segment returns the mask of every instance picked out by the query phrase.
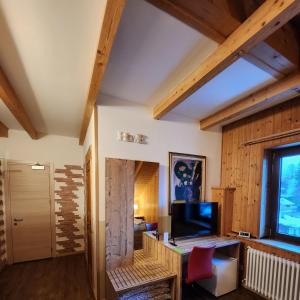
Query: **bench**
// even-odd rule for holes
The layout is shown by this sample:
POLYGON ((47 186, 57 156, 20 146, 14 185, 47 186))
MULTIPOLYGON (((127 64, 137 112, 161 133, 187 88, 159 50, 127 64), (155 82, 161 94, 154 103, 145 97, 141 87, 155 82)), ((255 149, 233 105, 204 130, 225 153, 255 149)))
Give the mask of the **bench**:
POLYGON ((109 300, 122 299, 129 299, 137 295, 145 297, 142 299, 155 299, 155 297, 164 297, 160 299, 175 299, 175 281, 176 275, 169 271, 167 267, 159 263, 152 257, 142 250, 138 250, 134 252, 134 264, 124 267, 120 267, 107 272, 107 295, 109 300))

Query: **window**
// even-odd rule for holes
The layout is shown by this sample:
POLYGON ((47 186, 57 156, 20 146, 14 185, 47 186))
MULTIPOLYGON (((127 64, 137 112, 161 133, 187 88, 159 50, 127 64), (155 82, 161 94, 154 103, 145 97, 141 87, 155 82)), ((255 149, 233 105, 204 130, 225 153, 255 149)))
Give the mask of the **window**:
POLYGON ((293 241, 300 241, 300 147, 292 147, 274 151, 273 154, 272 173, 271 186, 271 207, 272 209, 271 224, 272 235, 278 238, 293 241))

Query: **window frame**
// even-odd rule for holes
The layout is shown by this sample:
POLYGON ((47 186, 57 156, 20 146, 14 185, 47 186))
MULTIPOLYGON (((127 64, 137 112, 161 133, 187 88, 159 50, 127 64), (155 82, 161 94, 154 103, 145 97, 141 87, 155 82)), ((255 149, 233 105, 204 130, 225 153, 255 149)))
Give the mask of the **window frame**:
POLYGON ((291 156, 296 155, 294 154, 300 155, 300 146, 294 146, 292 147, 288 147, 272 150, 272 156, 271 169, 272 167, 270 182, 270 207, 271 211, 270 216, 270 230, 271 238, 278 240, 300 244, 300 237, 296 237, 278 233, 278 224, 279 204, 280 182, 281 167, 280 164, 282 157, 291 156))

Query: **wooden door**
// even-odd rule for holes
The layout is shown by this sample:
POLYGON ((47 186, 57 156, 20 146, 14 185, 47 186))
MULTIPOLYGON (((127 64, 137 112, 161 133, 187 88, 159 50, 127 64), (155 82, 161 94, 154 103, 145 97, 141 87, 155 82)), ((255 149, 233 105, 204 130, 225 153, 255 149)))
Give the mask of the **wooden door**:
POLYGON ((11 211, 12 245, 12 250, 13 262, 19 262, 46 258, 51 257, 52 252, 51 245, 51 207, 50 184, 50 167, 46 165, 44 170, 32 170, 32 166, 28 164, 23 164, 17 163, 8 165, 9 177, 9 188, 11 211))
POLYGON ((88 270, 89 278, 91 286, 93 286, 93 273, 92 252, 92 217, 91 196, 91 149, 89 149, 85 159, 85 179, 86 201, 86 255, 88 270))
POLYGON ((107 157, 105 168, 106 168, 105 197, 106 208, 105 212, 106 218, 106 233, 105 237, 106 241, 106 270, 111 270, 117 267, 127 265, 133 263, 134 237, 134 224, 133 220, 134 208, 134 187, 135 165, 135 161, 118 159, 108 159, 107 157))

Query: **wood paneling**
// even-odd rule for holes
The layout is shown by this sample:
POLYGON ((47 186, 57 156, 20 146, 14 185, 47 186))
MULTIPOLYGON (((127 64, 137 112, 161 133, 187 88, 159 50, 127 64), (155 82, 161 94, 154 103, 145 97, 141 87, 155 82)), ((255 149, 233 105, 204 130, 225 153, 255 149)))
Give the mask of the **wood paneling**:
POLYGON ((164 98, 153 108, 153 115, 155 119, 159 119, 185 100, 185 99, 196 91, 234 62, 247 53, 260 42, 264 40, 300 12, 300 5, 299 1, 292 0, 288 1, 280 1, 267 0, 243 23, 203 62, 190 74, 182 81, 164 98))
POLYGON ((300 128, 300 97, 287 102, 249 117, 228 125, 223 128, 222 165, 222 172, 221 181, 222 187, 231 187, 236 189, 234 200, 232 229, 236 232, 240 230, 249 231, 255 237, 260 237, 265 232, 260 223, 261 216, 264 212, 260 208, 265 204, 261 201, 262 185, 262 174, 263 162, 265 155, 265 150, 282 145, 300 142, 300 134, 295 131, 295 135, 283 137, 281 135, 271 140, 265 140, 264 137, 300 128), (245 145, 246 142, 257 139, 261 139, 256 143, 252 143, 245 145))
POLYGON ((232 225, 233 205, 235 188, 221 188, 213 187, 212 190, 212 202, 218 202, 219 204, 218 218, 219 228, 219 233, 222 237, 226 235, 232 231, 232 225))
POLYGON ((56 183, 55 197, 56 209, 56 227, 57 231, 56 233, 57 253, 60 255, 72 254, 82 250, 84 242, 84 238, 81 224, 83 223, 82 216, 78 213, 79 203, 79 194, 83 189, 83 170, 81 166, 73 165, 65 165, 64 168, 55 170, 55 177, 54 179, 56 183))
POLYGON ((138 205, 138 210, 135 211, 135 216, 144 216, 147 223, 151 223, 158 222, 158 184, 159 164, 150 162, 144 162, 143 161, 141 165, 140 162, 136 162, 136 171, 134 197, 134 203, 138 205))
POLYGON ((134 232, 133 223, 134 189, 135 161, 106 158, 105 175, 105 208, 106 232, 105 236, 106 258, 106 270, 109 271, 118 267, 128 265, 133 262, 134 239, 133 238, 134 232))
POLYGON ((0 160, 0 271, 2 270, 6 262, 6 248, 5 229, 5 213, 4 209, 3 190, 4 183, 3 172, 3 160, 0 160))

